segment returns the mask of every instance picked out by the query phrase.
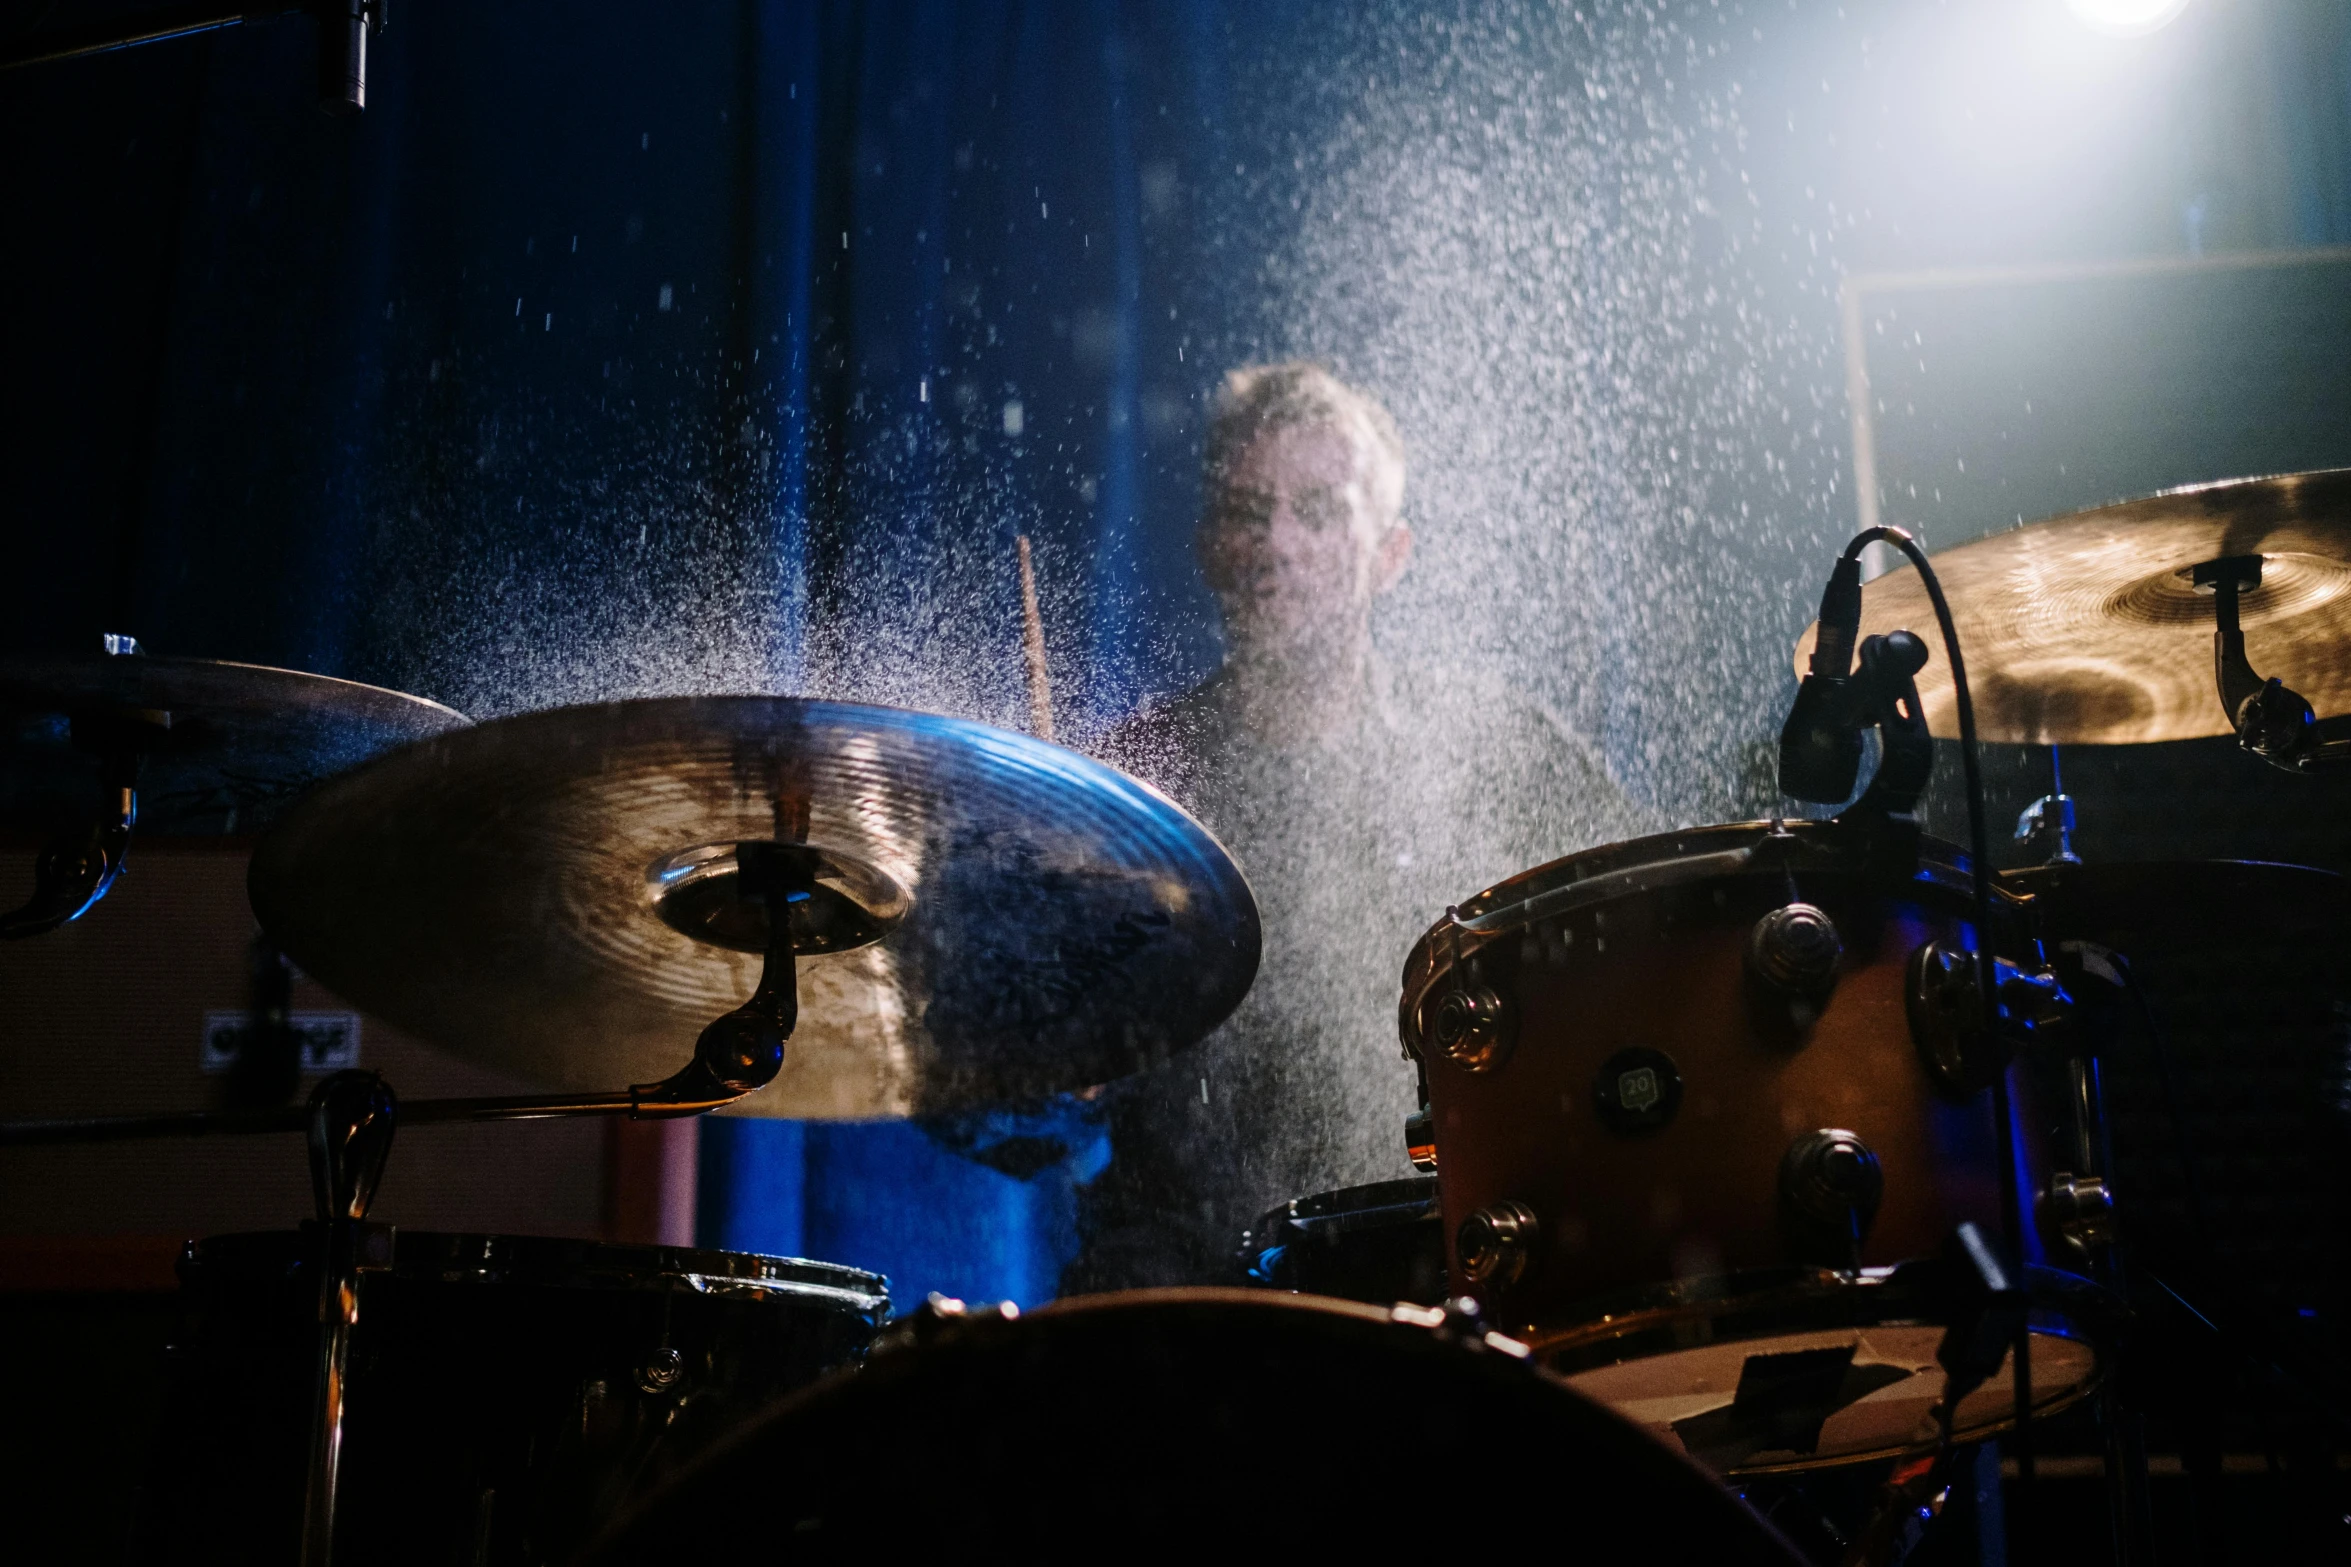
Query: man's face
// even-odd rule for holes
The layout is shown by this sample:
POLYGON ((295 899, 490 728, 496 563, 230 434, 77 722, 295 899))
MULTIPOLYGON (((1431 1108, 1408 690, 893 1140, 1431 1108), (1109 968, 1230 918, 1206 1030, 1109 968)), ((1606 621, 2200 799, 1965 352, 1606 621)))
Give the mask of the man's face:
POLYGON ((1253 440, 1226 471, 1197 543, 1207 580, 1220 599, 1231 639, 1265 651, 1302 650, 1341 634, 1400 573, 1410 534, 1380 521, 1355 445, 1345 432, 1326 425, 1274 428, 1253 440))

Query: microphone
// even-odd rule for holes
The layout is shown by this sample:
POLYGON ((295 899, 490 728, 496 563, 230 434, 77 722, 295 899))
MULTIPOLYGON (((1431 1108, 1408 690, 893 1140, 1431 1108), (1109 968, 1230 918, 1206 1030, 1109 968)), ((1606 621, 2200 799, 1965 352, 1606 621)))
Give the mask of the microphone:
POLYGON ((1862 606, 1860 567, 1857 556, 1847 555, 1838 559, 1821 597, 1815 651, 1780 736, 1779 781, 1783 795, 1822 804, 1839 804, 1852 796, 1863 753, 1862 730, 1867 720, 1849 680, 1862 606))

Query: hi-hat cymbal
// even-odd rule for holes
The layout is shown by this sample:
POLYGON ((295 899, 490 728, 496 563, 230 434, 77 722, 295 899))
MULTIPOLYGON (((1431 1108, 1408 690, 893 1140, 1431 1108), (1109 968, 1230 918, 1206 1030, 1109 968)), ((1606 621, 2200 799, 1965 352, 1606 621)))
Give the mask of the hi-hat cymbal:
POLYGON ((1154 1063, 1200 1039, 1237 1005, 1255 975, 1260 945, 1256 905, 1241 872, 1202 826, 1149 787, 1061 747, 974 723, 899 710, 776 697, 728 696, 633 701, 529 713, 431 739, 323 786, 291 809, 257 849, 249 886, 264 928, 303 969, 358 1004, 456 1053, 562 1089, 606 1089, 663 1078, 689 1060, 702 1027, 749 998, 760 974, 765 911, 732 895, 734 845, 760 839, 804 843, 821 853, 818 894, 794 920, 801 1013, 779 1077, 741 1103, 745 1112, 820 1119, 907 1115, 1091 1086, 1154 1063))
POLYGON ((75 719, 126 713, 169 714, 168 728, 151 722, 138 775, 140 831, 203 835, 259 830, 284 802, 318 782, 409 741, 464 727, 467 717, 438 703, 364 684, 280 668, 189 658, 124 654, 8 653, 0 656, 0 731, 8 740, 0 768, 0 809, 13 824, 47 828, 87 819, 101 802, 99 760, 73 738, 75 719))
MULTIPOLYGON (((2263 556, 2262 583, 2242 596, 2241 613, 2251 664, 2307 698, 2322 718, 2351 708, 2351 468, 2192 486, 2035 523, 1932 556, 1960 637, 1980 734, 1986 741, 2046 744, 2114 744, 2181 740, 2233 733, 2214 684, 2214 600, 2190 586, 2189 568, 2224 556, 2263 556)), ((1864 588, 1863 635, 1907 628, 1926 638, 1933 655, 1917 680, 1931 729, 1946 738, 1958 733, 1952 684, 1922 580, 1906 565, 1864 588)), ((1808 666, 1816 627, 1808 627, 1796 646, 1797 672, 1808 666)))

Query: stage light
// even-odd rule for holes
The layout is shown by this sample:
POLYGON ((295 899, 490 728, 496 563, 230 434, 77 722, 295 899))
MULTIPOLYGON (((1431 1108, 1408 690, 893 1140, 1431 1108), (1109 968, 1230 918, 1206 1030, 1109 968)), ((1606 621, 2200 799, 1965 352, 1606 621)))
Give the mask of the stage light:
POLYGON ((2119 36, 2128 36, 2153 32, 2176 18, 2186 7, 2188 0, 2066 0, 2068 7, 2083 21, 2100 31, 2119 36))

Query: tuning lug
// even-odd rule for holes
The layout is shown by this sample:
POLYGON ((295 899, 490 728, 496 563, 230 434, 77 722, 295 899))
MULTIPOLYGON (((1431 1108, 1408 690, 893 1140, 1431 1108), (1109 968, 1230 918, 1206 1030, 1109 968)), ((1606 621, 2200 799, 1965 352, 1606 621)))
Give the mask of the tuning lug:
POLYGON ((1778 993, 1819 1004, 1834 987, 1843 950, 1841 939, 1833 920, 1820 908, 1804 902, 1793 902, 1765 913, 1751 929, 1747 945, 1748 970, 1760 984, 1778 993))
POLYGON ((1508 1290, 1528 1273, 1541 1226, 1533 1209, 1521 1201, 1506 1199, 1478 1209, 1462 1222, 1456 1233, 1456 1249, 1462 1271, 1468 1281, 1490 1297, 1508 1290))
POLYGON ((2035 1207, 2043 1230, 2056 1236, 2082 1261, 2092 1261, 2117 1239, 2114 1195, 2100 1177, 2059 1172, 2053 1175, 2035 1207))
POLYGON ((1491 1072, 1507 1061, 1515 1042, 1516 1022, 1514 1010, 1493 987, 1473 981, 1455 985, 1435 1002, 1429 1032, 1440 1056, 1473 1073, 1491 1072))

